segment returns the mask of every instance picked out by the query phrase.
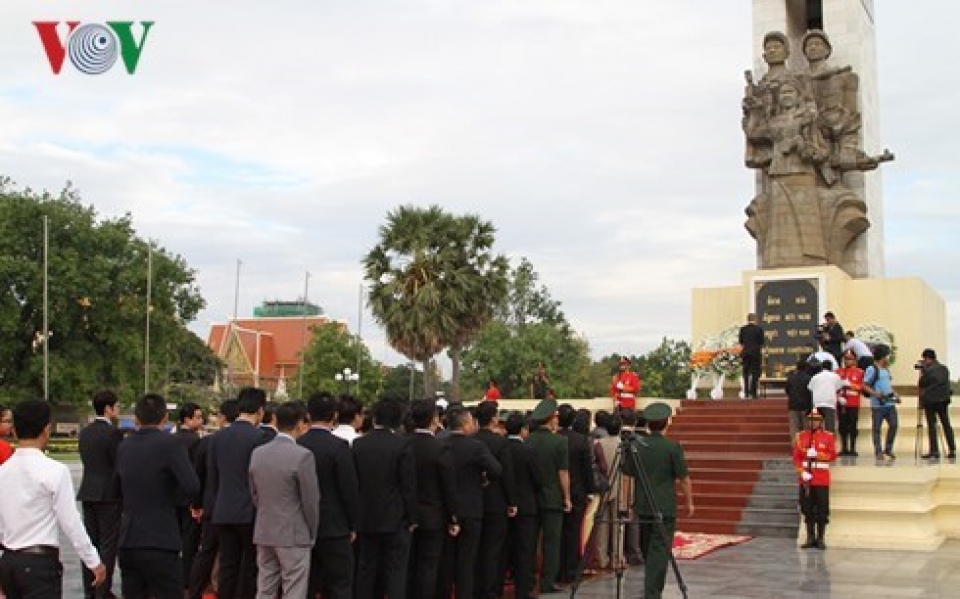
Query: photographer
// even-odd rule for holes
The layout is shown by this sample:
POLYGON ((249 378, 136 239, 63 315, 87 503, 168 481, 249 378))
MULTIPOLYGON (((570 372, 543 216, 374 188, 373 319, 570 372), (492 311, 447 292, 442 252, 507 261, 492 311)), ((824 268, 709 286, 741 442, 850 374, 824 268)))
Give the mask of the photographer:
POLYGON ((894 460, 893 447, 898 426, 898 416, 896 405, 900 400, 893 391, 892 384, 892 377, 889 371, 890 349, 884 345, 878 345, 874 350, 874 365, 868 367, 864 375, 863 387, 870 399, 872 418, 872 437, 877 461, 885 459, 894 460), (882 426, 885 420, 888 426, 885 443, 881 446, 880 437, 882 426))
POLYGON ((940 457, 939 451, 937 429, 937 418, 939 417, 949 451, 947 457, 951 459, 956 458, 956 450, 954 434, 949 418, 948 407, 951 401, 951 396, 949 372, 946 366, 937 361, 935 350, 928 348, 923 351, 921 359, 914 367, 921 371, 918 383, 919 391, 919 404, 925 413, 928 428, 929 442, 929 452, 920 458, 936 460, 940 457))
POLYGON ((837 320, 833 312, 828 311, 824 315, 825 322, 820 325, 819 333, 821 346, 834 357, 834 370, 837 368, 836 364, 839 364, 842 351, 842 346, 845 340, 844 329, 837 320))

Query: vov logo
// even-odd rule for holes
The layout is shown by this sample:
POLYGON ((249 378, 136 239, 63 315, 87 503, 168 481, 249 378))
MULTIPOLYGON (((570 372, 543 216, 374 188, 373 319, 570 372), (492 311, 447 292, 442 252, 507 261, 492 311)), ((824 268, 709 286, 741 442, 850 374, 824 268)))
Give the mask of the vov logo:
POLYGON ((134 37, 132 21, 110 21, 103 23, 88 23, 82 24, 78 21, 66 21, 67 31, 67 39, 62 39, 58 30, 61 23, 56 21, 36 21, 32 23, 37 30, 43 47, 54 74, 59 74, 67 56, 78 71, 91 75, 100 75, 110 70, 120 56, 126 69, 130 75, 135 74, 149 32, 154 24, 153 20, 140 22, 142 29, 139 41, 134 37))

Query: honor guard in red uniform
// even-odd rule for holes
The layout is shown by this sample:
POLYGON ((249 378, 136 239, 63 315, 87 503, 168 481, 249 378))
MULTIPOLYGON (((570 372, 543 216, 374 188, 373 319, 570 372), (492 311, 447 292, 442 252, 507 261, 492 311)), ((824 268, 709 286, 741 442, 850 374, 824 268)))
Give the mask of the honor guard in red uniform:
POLYGON ((800 547, 804 549, 812 548, 825 549, 824 532, 829 519, 829 506, 830 464, 837 458, 834 435, 823 429, 823 416, 815 410, 808 414, 808 428, 797 434, 793 447, 793 463, 799 475, 799 504, 805 520, 807 539, 800 547))
POLYGON ((847 386, 838 395, 838 430, 841 442, 840 456, 857 456, 856 445, 858 430, 858 420, 864 371, 857 366, 857 359, 853 351, 846 351, 842 357, 842 367, 835 372, 843 380, 847 382, 847 386))
POLYGON ((613 376, 610 387, 611 395, 615 401, 616 409, 625 408, 636 409, 636 398, 640 391, 641 387, 641 381, 637 373, 631 370, 631 361, 626 357, 621 357, 619 361, 619 372, 613 376))

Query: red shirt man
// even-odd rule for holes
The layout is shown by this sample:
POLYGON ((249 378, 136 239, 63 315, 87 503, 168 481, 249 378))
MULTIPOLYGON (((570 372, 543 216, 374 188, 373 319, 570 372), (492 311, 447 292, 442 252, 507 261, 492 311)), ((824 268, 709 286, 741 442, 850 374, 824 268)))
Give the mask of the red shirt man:
POLYGON ((806 542, 800 546, 805 549, 812 548, 825 549, 824 533, 829 517, 829 507, 830 463, 836 459, 837 455, 833 434, 823 429, 823 416, 813 410, 808 416, 809 427, 797 434, 793 446, 793 464, 799 476, 801 512, 804 516, 807 535, 806 542))
POLYGON ((485 401, 499 401, 501 398, 501 394, 498 387, 498 382, 494 379, 490 379, 488 386, 488 388, 485 393, 484 398, 485 401))
POLYGON ((636 409, 636 397, 640 392, 642 384, 638 374, 630 370, 631 362, 627 357, 621 357, 619 363, 620 371, 613 376, 610 387, 610 392, 617 408, 625 408, 636 409))
POLYGON ((853 352, 849 351, 843 355, 843 366, 835 372, 843 380, 847 382, 849 386, 839 393, 838 404, 838 430, 841 442, 840 456, 856 456, 856 442, 858 431, 858 424, 859 410, 861 403, 861 392, 864 376, 864 371, 857 367, 857 358, 853 352))

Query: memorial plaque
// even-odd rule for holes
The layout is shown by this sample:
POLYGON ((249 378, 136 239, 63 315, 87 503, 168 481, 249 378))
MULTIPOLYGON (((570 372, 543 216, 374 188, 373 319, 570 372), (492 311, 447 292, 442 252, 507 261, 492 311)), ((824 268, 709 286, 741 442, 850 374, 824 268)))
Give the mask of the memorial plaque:
POLYGON ((773 378, 784 378, 787 372, 792 369, 798 360, 814 351, 816 347, 815 334, 818 326, 819 302, 819 280, 815 278, 755 281, 756 314, 765 334, 765 357, 762 376, 773 378))

